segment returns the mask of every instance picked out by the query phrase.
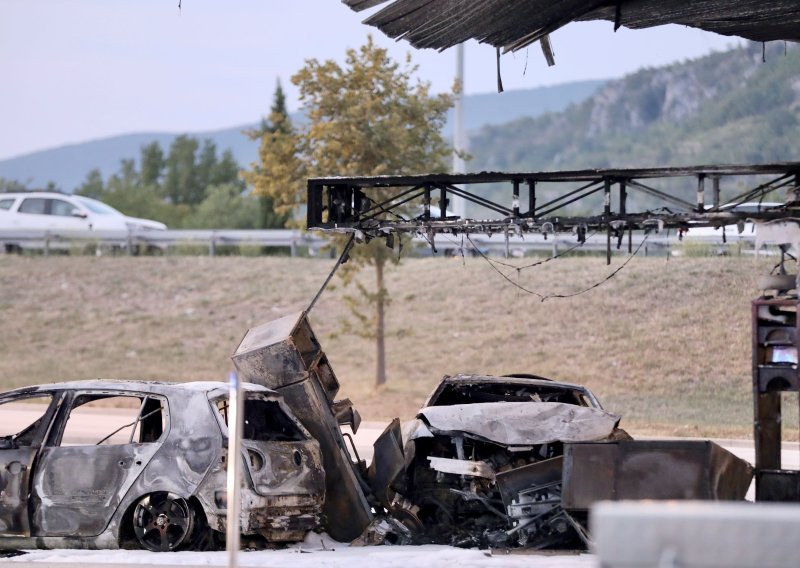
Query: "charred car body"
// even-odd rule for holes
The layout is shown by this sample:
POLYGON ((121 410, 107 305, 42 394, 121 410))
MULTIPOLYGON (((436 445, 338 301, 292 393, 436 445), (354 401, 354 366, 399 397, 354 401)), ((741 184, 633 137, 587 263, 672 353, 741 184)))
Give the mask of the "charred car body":
POLYGON ((710 442, 635 441, 618 427, 619 417, 603 410, 596 397, 585 387, 527 375, 501 377, 464 375, 443 378, 414 421, 402 428, 396 418, 374 444, 374 455, 369 467, 347 443, 341 425, 349 425, 355 433, 360 419, 348 400, 334 400, 340 386, 304 312, 249 329, 232 358, 241 378, 277 390, 319 443, 326 474, 327 489, 322 526, 340 541, 357 538, 354 544, 406 543, 442 543, 466 546, 585 547, 588 511, 592 503, 602 499, 743 499, 752 476, 750 465, 710 442))
MULTIPOLYGON (((174 383, 97 380, 55 384, 24 388, 0 394, 0 515, 0 546, 18 548, 96 548, 139 547, 159 552, 210 545, 225 530, 226 508, 227 412, 227 386, 223 383, 174 383), (118 415, 115 426, 96 426, 96 412, 118 415), (37 417, 34 421, 21 424, 13 418, 23 409, 37 417)), ((325 482, 319 446, 276 393, 258 385, 245 385, 243 456, 246 464, 242 492, 242 533, 272 541, 301 540, 307 530, 318 526, 324 495, 325 482)))
MULTIPOLYGON (((595 501, 609 499, 742 499, 752 478, 752 467, 718 446, 706 441, 637 441, 618 428, 619 417, 603 410, 596 397, 584 387, 528 375, 503 376, 465 375, 445 376, 413 421, 402 427, 396 418, 374 444, 374 456, 369 466, 358 457, 352 438, 340 428, 345 424, 355 433, 361 420, 348 399, 336 400, 339 384, 304 312, 249 329, 232 358, 246 386, 243 452, 246 463, 242 502, 242 532, 273 541, 300 540, 308 529, 322 527, 340 542, 356 539, 354 544, 437 543, 470 546, 550 548, 586 546, 588 510, 595 501)), ((20 389, 0 396, 0 430, 7 425, 3 414, 9 405, 38 403, 38 419, 0 436, 0 543, 10 547, 140 547, 159 551, 198 546, 226 529, 227 387, 221 383, 176 384, 104 381, 86 381, 20 389), (112 401, 132 411, 117 428, 82 439, 75 435, 82 409, 112 401)))
POLYGON ((711 442, 635 441, 618 427, 619 417, 604 411, 594 395, 584 387, 528 375, 502 377, 461 375, 444 378, 414 420, 402 429, 396 419, 375 443, 375 457, 366 477, 392 523, 374 524, 362 540, 377 543, 389 538, 402 542, 431 542, 461 546, 553 548, 583 548, 588 544, 587 515, 590 504, 602 499, 743 499, 753 474, 749 465, 711 442))
POLYGON ((465 546, 582 546, 577 523, 561 506, 561 463, 565 443, 629 438, 625 432, 617 428, 619 417, 604 411, 594 395, 586 388, 530 375, 507 377, 458 375, 443 378, 414 421, 405 425, 401 434, 399 421, 395 421, 375 443, 375 460, 369 473, 371 483, 387 511, 406 525, 414 542, 432 542, 465 546), (387 467, 392 473, 380 475, 387 467))

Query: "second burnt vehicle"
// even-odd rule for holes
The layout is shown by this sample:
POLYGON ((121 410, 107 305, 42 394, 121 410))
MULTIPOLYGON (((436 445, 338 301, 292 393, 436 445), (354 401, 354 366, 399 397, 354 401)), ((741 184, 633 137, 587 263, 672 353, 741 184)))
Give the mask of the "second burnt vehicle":
POLYGON ((431 542, 464 546, 528 546, 540 548, 556 545, 580 547, 579 525, 560 505, 560 476, 564 442, 630 439, 618 426, 619 417, 605 411, 593 393, 583 386, 553 381, 539 376, 518 374, 510 376, 463 375, 445 376, 424 404, 416 419, 402 427, 396 419, 375 443, 375 457, 367 475, 376 496, 388 512, 410 530, 407 536, 413 542, 431 542), (526 491, 519 483, 535 485, 535 490, 526 491))
POLYGON ((364 474, 386 515, 362 537, 362 543, 396 542, 437 543, 472 547, 585 548, 588 543, 588 511, 592 503, 602 499, 743 499, 753 473, 749 465, 709 441, 634 441, 619 425, 620 417, 605 411, 588 388, 532 375, 507 376, 463 375, 444 376, 414 420, 401 428, 399 420, 393 421, 375 443, 374 460, 364 474))
MULTIPOLYGON (((0 548, 141 548, 158 551, 213 547, 225 531, 228 385, 218 382, 179 383, 91 380, 27 387, 0 394, 0 548)), ((318 441, 314 440, 277 393, 262 386, 245 384, 243 448, 245 463, 242 493, 242 534, 268 542, 301 540, 307 531, 318 526, 325 494, 325 478, 318 441)))

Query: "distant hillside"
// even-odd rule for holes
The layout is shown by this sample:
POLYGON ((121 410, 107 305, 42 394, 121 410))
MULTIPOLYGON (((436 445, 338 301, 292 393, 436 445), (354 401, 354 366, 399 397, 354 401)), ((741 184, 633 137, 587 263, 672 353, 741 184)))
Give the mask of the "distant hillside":
MULTIPOLYGON (((761 44, 754 44, 665 67, 645 69, 618 80, 609 81, 589 98, 560 112, 516 120, 506 124, 485 126, 471 137, 470 149, 473 159, 466 167, 472 171, 532 171, 616 167, 646 167, 711 164, 744 164, 783 161, 800 161, 800 45, 767 44, 763 63, 761 44)), ((691 201, 694 188, 676 179, 663 187, 691 201)), ((651 207, 654 202, 634 192, 631 197, 636 207, 651 207)), ((585 200, 573 208, 586 211, 594 204, 585 200)), ((722 190, 732 197, 735 187, 722 190)), ((548 196, 546 187, 540 190, 540 197, 548 196)))
POLYGON ((791 160, 800 160, 800 139, 797 128, 800 117, 800 46, 793 45, 773 44, 766 46, 766 62, 762 62, 762 44, 751 45, 666 67, 647 69, 607 83, 588 99, 561 112, 517 120, 507 124, 486 126, 472 136, 470 149, 474 159, 468 167, 472 170, 524 171, 597 167, 640 167, 718 163, 752 163, 791 160))
MULTIPOLYGON (((122 135, 54 148, 0 161, 0 177, 24 182, 33 187, 40 187, 52 180, 62 189, 70 191, 82 183, 90 169, 99 168, 105 179, 118 170, 121 158, 138 158, 141 146, 156 140, 166 149, 179 133, 149 132, 122 135)), ((465 97, 465 125, 468 130, 474 130, 486 125, 506 123, 522 117, 535 117, 543 114, 562 110, 589 97, 605 81, 581 81, 556 86, 489 94, 470 95, 465 97)), ((197 138, 214 140, 219 151, 230 148, 239 163, 244 167, 256 159, 257 144, 246 138, 241 131, 255 127, 255 123, 214 131, 188 133, 197 138)), ((302 115, 294 114, 292 120, 303 121, 302 115)), ((444 132, 449 134, 450 129, 447 125, 444 132)))

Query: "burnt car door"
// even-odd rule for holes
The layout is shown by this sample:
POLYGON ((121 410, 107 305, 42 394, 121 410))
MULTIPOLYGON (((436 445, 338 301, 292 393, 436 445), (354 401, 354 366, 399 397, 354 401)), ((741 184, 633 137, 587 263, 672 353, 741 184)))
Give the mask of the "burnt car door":
POLYGON ((44 438, 51 424, 55 408, 53 395, 48 393, 16 396, 0 401, 0 536, 30 536, 29 515, 28 507, 31 475, 44 438))
POLYGON ((39 466, 35 472, 32 495, 32 531, 35 536, 97 536, 105 529, 125 495, 160 447, 169 429, 168 406, 164 397, 148 394, 80 391, 75 393, 62 405, 61 416, 41 454, 39 466))

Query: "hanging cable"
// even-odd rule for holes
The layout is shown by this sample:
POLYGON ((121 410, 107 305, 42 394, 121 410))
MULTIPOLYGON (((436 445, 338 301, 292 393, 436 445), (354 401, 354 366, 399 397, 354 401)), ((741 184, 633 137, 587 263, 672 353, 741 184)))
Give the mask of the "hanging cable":
POLYGON ((350 251, 354 245, 355 239, 355 233, 352 233, 336 263, 319 290, 310 303, 305 312, 307 315, 313 309, 317 301, 340 266, 346 261, 350 251))
POLYGON ((482 258, 488 262, 489 266, 505 279, 509 283, 524 292, 537 297, 543 302, 549 299, 558 298, 568 298, 580 295, 590 291, 600 286, 614 277, 635 257, 647 240, 650 235, 645 235, 642 241, 633 252, 621 265, 602 280, 585 289, 573 293, 565 294, 556 294, 544 295, 529 289, 514 281, 507 275, 498 268, 495 265, 485 254, 476 247, 468 235, 467 238, 473 248, 482 258))
MULTIPOLYGON (((518 273, 523 270, 543 264, 561 257, 583 246, 587 240, 593 237, 597 234, 597 230, 591 234, 582 242, 576 244, 562 252, 551 256, 539 261, 523 266, 518 266, 500 261, 495 259, 491 259, 487 257, 487 260, 492 263, 515 269, 518 273)), ((473 242, 473 247, 475 246, 473 242)))

